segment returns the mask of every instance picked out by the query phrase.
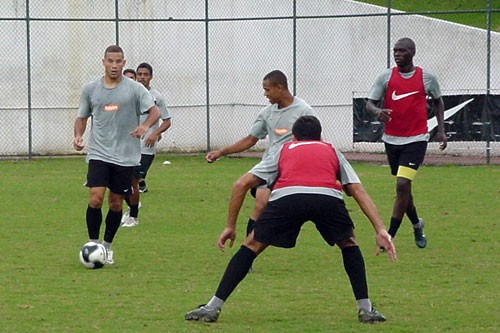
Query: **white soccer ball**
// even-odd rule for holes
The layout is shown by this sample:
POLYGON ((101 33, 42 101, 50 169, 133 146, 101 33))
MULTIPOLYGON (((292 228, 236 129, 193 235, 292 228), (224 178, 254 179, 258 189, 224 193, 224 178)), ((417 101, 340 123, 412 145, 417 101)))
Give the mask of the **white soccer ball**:
POLYGON ((105 247, 101 244, 94 242, 89 242, 84 244, 79 253, 79 257, 80 261, 84 267, 91 269, 96 269, 101 268, 105 265, 107 258, 107 252, 105 247))

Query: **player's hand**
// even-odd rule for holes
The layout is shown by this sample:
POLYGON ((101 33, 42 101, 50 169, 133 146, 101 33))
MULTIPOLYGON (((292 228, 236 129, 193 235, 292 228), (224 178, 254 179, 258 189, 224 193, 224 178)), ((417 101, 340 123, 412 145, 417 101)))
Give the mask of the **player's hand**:
POLYGON ((442 150, 446 149, 447 145, 447 140, 446 136, 442 131, 438 131, 436 135, 438 141, 440 142, 439 149, 442 150))
POLYGON ((390 115, 392 111, 391 109, 378 109, 378 111, 376 115, 376 119, 379 121, 384 123, 389 121, 392 119, 390 115))
POLYGON ((235 229, 226 227, 223 231, 219 237, 218 244, 219 249, 223 252, 225 248, 225 244, 227 240, 230 240, 229 247, 233 247, 236 236, 236 231, 235 229))
POLYGON ((138 138, 142 138, 146 133, 148 129, 148 127, 143 125, 141 125, 137 127, 130 133, 133 137, 138 138))
POLYGON ((208 153, 207 154, 205 158, 208 163, 212 163, 219 159, 222 155, 222 154, 220 150, 216 150, 208 153))
POLYGON ((79 136, 74 138, 73 145, 75 149, 75 150, 80 151, 85 147, 83 142, 83 138, 79 136))
POLYGON ((391 261, 396 261, 397 259, 396 249, 391 237, 389 233, 384 229, 383 228, 376 236, 376 242, 377 246, 376 255, 379 256, 382 249, 386 252, 387 252, 391 261))
POLYGON ((157 136, 153 134, 149 136, 145 139, 144 143, 146 147, 153 147, 154 145, 158 140, 157 136))

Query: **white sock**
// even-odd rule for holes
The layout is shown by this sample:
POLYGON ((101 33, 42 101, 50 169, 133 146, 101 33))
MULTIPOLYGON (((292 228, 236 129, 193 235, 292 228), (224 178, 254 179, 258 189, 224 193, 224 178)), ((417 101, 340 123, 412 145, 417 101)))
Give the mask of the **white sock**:
POLYGON ((370 299, 366 298, 368 299, 362 299, 356 300, 358 308, 359 309, 363 309, 367 311, 372 311, 372 305, 370 299))
POLYGON ((207 303, 207 306, 214 308, 222 308, 224 301, 221 299, 215 296, 213 296, 211 300, 207 303))

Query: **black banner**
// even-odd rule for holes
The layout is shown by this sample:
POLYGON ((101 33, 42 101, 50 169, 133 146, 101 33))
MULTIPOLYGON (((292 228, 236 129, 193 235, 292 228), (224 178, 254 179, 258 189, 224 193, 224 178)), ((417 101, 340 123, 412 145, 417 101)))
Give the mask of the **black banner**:
MULTIPOLYGON (((500 95, 454 95, 452 96, 443 96, 445 108, 445 132, 449 141, 500 141, 500 95), (449 113, 454 114, 446 117, 449 113), (463 102, 464 105, 460 107, 463 102)), ((354 119, 353 124, 354 128, 353 133, 354 142, 380 142, 383 132, 383 124, 379 122, 370 114, 366 110, 366 98, 357 98, 353 100, 353 115, 354 119)), ((428 112, 429 124, 435 123, 434 115, 428 103, 428 112)), ((430 132, 431 136, 430 141, 433 141, 436 133, 436 126, 430 132)))

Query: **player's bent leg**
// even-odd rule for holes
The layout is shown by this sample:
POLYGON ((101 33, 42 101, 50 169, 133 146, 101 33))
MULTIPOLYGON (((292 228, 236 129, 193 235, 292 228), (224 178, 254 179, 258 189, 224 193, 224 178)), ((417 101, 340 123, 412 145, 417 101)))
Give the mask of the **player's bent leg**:
POLYGON ((244 194, 252 188, 262 185, 263 181, 254 175, 250 173, 244 173, 233 185, 233 192, 235 188, 244 192, 244 194))
MULTIPOLYGON (((233 256, 227 266, 223 276, 216 291, 214 299, 218 300, 218 305, 205 304, 198 307, 198 308, 188 312, 184 315, 186 320, 198 320, 208 322, 216 322, 221 312, 221 307, 237 286, 245 277, 247 274, 249 267, 251 267, 257 255, 254 251, 244 245, 243 244, 233 256)), ((253 244, 259 249, 263 250, 264 246, 263 245, 253 244)), ((253 238, 253 232, 251 238, 253 238)))
POLYGON ((246 232, 248 236, 253 229, 254 229, 255 223, 267 204, 268 200, 270 196, 270 190, 266 187, 257 187, 256 190, 254 209, 253 210, 251 216, 248 221, 246 232))
POLYGON ((388 232, 394 239, 401 224, 409 202, 411 194, 411 182, 408 178, 402 177, 398 174, 396 181, 396 198, 394 204, 388 232))
POLYGON ((387 319, 375 309, 374 309, 368 296, 368 288, 364 260, 361 252, 354 237, 352 237, 337 244, 341 248, 344 266, 346 272, 349 278, 351 285, 358 307, 358 320, 363 323, 368 323, 383 322, 387 319))
POLYGON ((242 246, 244 246, 248 248, 253 251, 256 255, 257 256, 263 252, 269 245, 258 241, 254 239, 254 235, 253 230, 247 237, 243 243, 242 246))
POLYGON ((402 219, 405 213, 409 203, 411 191, 411 180, 403 177, 398 176, 396 180, 396 198, 395 203, 393 209, 393 217, 395 218, 402 219))
POLYGON ((233 184, 230 201, 229 200, 228 219, 227 217, 228 223, 236 223, 239 213, 244 201, 246 194, 248 190, 261 184, 262 180, 249 173, 243 175, 233 184))

